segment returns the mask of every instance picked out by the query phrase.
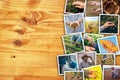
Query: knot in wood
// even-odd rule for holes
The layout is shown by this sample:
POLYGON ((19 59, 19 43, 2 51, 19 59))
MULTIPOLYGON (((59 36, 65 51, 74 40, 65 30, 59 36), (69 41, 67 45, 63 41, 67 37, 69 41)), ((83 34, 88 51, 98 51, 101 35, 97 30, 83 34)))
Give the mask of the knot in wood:
POLYGON ((22 46, 22 41, 20 40, 16 40, 12 43, 17 46, 22 46))

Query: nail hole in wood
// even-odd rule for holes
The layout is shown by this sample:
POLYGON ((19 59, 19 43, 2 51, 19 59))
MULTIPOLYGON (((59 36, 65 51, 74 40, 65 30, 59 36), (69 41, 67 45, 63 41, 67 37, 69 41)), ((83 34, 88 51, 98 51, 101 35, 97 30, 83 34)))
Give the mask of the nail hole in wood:
POLYGON ((16 58, 16 56, 14 55, 12 56, 10 57, 12 58, 16 58))

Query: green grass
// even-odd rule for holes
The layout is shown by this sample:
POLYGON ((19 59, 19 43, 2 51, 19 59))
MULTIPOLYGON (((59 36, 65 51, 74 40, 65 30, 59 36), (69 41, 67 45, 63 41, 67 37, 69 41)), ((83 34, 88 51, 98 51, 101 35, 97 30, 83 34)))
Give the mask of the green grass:
POLYGON ((75 50, 76 51, 82 51, 82 49, 81 48, 77 48, 77 47, 72 45, 72 44, 65 43, 65 46, 75 50))

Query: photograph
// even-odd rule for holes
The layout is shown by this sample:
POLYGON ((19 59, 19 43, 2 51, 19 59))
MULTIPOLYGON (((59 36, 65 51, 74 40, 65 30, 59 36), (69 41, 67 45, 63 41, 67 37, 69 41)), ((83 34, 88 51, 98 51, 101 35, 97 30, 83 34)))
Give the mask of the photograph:
POLYGON ((104 65, 103 68, 103 80, 120 80, 120 66, 110 65, 104 65))
POLYGON ((70 54, 79 52, 83 52, 84 50, 84 46, 83 42, 84 44, 83 40, 82 35, 81 33, 74 33, 76 34, 71 34, 62 36, 63 43, 65 54, 70 54))
POLYGON ((84 13, 85 5, 85 0, 66 0, 64 13, 84 13))
POLYGON ((85 51, 88 52, 95 51, 93 52, 99 53, 98 42, 97 44, 97 39, 102 38, 105 36, 100 34, 95 34, 85 33, 84 36, 84 43, 85 51))
MULTIPOLYGON (((120 47, 120 34, 118 35, 117 35, 119 47, 120 47)), ((116 52, 116 55, 120 55, 120 50, 116 52)))
POLYGON ((94 66, 95 64, 95 54, 97 53, 93 52, 85 53, 87 52, 82 52, 77 54, 78 60, 79 70, 83 70, 81 69, 89 67, 91 66, 94 66))
POLYGON ((75 54, 70 54, 68 55, 58 55, 57 57, 58 65, 58 69, 59 75, 64 75, 64 71, 77 71, 78 69, 78 64, 77 55, 75 54))
POLYGON ((82 71, 65 71, 64 74, 64 80, 84 80, 84 72, 82 71))
MULTIPOLYGON (((84 68, 84 80, 102 80, 102 69, 100 65, 95 65, 97 66, 92 66, 88 68, 84 68)), ((108 78, 108 80, 109 80, 109 79, 108 78)))
POLYGON ((64 14, 64 24, 65 30, 65 34, 75 33, 80 32, 82 33, 85 32, 84 23, 84 14, 80 13, 78 14, 64 14))
POLYGON ((102 2, 102 8, 103 10, 101 11, 105 14, 120 14, 120 0, 101 0, 102 2))
POLYGON ((100 23, 99 21, 99 33, 102 34, 119 34, 119 16, 116 14, 100 14, 99 19, 100 23))
POLYGON ((86 0, 86 8, 85 13, 86 11, 86 16, 100 16, 98 15, 102 13, 101 4, 101 0, 86 0))
POLYGON ((99 49, 100 53, 115 53, 119 51, 119 47, 118 40, 116 35, 112 35, 114 36, 109 36, 102 38, 97 39, 99 49))
POLYGON ((120 55, 116 55, 116 57, 115 64, 120 66, 120 55))
POLYGON ((105 54, 99 53, 101 54, 96 54, 96 65, 102 65, 100 66, 107 65, 114 65, 115 63, 115 55, 113 54, 105 54))
POLYGON ((88 33, 98 34, 99 32, 99 20, 98 22, 99 18, 100 17, 85 17, 85 32, 88 33))
POLYGON ((117 36, 119 44, 120 47, 120 34, 118 35, 117 36))

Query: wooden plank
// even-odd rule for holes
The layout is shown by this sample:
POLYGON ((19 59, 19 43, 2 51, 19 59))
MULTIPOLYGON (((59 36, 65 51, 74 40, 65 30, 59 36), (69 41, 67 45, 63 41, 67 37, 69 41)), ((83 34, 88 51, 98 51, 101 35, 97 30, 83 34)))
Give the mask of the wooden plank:
POLYGON ((62 54, 64 53, 62 43, 61 37, 64 33, 63 18, 63 12, 65 0, 16 0, 0 0, 0 80, 63 80, 63 76, 58 76, 57 64, 57 60, 56 59, 57 55, 62 54), (28 18, 30 21, 35 20, 37 21, 37 24, 33 22, 27 22, 23 19, 28 18))

